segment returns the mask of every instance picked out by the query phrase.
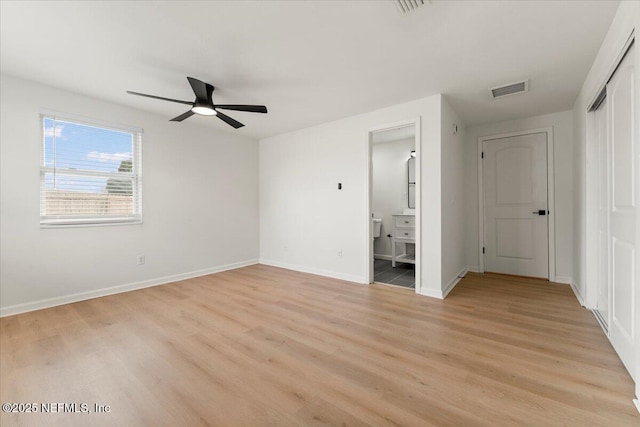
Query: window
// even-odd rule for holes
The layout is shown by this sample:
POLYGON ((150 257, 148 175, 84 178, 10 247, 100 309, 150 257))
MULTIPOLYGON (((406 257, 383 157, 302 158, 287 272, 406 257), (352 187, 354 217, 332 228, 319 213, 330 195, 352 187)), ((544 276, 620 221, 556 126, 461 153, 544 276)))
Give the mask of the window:
POLYGON ((40 223, 45 226, 68 225, 81 225, 119 223, 141 223, 141 130, 69 119, 54 115, 42 115, 42 144, 40 168, 40 223))

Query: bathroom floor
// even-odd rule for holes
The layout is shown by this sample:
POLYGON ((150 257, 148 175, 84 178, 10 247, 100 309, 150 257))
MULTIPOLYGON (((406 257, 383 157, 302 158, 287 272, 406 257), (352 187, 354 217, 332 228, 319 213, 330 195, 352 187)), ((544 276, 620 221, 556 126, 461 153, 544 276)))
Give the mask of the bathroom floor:
POLYGON ((415 266, 412 264, 397 262, 395 268, 392 267, 390 260, 386 260, 374 259, 374 281, 376 282, 390 284, 410 288, 415 288, 415 266))

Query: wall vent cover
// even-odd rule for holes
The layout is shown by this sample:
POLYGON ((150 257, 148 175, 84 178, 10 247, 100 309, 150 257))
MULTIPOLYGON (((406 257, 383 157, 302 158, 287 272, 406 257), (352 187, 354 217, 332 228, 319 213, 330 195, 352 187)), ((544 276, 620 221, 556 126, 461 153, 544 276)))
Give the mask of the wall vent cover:
POLYGON ((401 14, 405 14, 414 11, 419 8, 423 6, 431 0, 395 0, 395 2, 401 14))
POLYGON ((528 91, 528 80, 526 80, 492 88, 490 90, 494 99, 516 94, 523 93, 528 91))

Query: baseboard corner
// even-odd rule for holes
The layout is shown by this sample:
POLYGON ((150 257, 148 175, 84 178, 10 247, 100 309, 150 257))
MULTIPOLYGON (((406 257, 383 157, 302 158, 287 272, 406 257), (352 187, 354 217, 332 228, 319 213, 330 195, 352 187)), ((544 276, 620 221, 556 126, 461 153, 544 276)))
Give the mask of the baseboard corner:
POLYGON ((444 298, 442 291, 440 290, 425 289, 422 287, 417 293, 422 296, 443 300, 444 298))
POLYGON ((442 292, 442 297, 443 299, 447 297, 447 296, 460 281, 466 275, 469 269, 465 266, 458 272, 454 278, 452 278, 442 292))
POLYGON ((481 273, 480 268, 479 266, 466 266, 466 271, 468 272, 477 273, 481 273))

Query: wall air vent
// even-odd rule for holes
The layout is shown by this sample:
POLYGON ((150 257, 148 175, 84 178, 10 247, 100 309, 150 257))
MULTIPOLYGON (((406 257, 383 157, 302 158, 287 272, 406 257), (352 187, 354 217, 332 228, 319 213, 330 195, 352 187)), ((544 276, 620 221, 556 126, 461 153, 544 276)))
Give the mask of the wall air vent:
POLYGON ((528 80, 524 80, 526 81, 522 81, 501 86, 492 88, 490 90, 494 99, 516 94, 523 93, 528 91, 528 80))
POLYGON ((403 14, 414 11, 419 8, 430 2, 430 0, 394 0, 400 12, 403 14))

